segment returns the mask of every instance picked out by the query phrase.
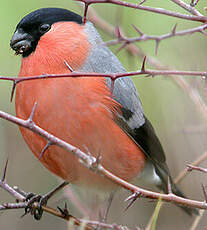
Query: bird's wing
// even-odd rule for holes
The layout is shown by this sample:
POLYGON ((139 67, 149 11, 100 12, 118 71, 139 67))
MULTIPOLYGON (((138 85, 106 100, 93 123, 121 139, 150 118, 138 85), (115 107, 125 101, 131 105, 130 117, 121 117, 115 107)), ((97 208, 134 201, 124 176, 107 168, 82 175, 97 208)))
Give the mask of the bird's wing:
MULTIPOLYGON (((116 121, 116 122, 134 141, 143 151, 146 156, 148 160, 150 160, 155 167, 156 172, 161 179, 166 181, 166 176, 170 174, 167 166, 165 162, 166 160, 164 152, 162 147, 159 141, 151 124, 144 115, 142 105, 135 87, 131 79, 124 77, 125 78, 120 78, 115 81, 114 86, 113 93, 115 98, 119 103, 122 106, 121 111, 116 121)), ((103 42, 100 36, 96 30, 89 21, 86 25, 86 33, 88 34, 89 40, 92 46, 89 56, 86 61, 84 65, 81 69, 81 71, 103 73, 117 73, 126 71, 117 58, 107 47, 103 45, 103 42)), ((111 87, 111 79, 107 78, 106 80, 109 87, 111 87)))

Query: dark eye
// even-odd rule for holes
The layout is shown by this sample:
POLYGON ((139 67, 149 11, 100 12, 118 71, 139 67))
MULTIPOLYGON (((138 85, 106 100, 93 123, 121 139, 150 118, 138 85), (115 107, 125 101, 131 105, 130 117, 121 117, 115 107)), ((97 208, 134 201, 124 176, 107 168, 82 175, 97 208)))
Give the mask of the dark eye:
POLYGON ((41 33, 44 33, 50 30, 50 28, 51 28, 49 24, 42 24, 44 25, 40 25, 39 30, 41 33))

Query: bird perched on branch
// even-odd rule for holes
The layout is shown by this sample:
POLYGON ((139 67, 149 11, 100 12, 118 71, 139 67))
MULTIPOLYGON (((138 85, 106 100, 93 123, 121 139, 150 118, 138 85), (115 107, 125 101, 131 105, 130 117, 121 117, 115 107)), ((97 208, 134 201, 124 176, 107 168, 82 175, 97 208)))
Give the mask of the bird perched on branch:
MULTIPOLYGON (((153 183, 166 193, 169 179, 174 194, 184 197, 184 195, 174 183, 170 175, 163 149, 149 120, 145 117, 138 94, 132 81, 126 77, 118 79, 114 82, 113 91, 111 79, 102 77, 94 77, 71 77, 26 81, 18 85, 16 91, 16 113, 19 118, 27 119, 32 110, 34 103, 37 102, 37 107, 34 117, 34 122, 39 126, 59 138, 86 152, 90 152, 94 157, 101 156, 101 164, 113 174, 127 181, 131 181, 137 177, 153 183)), ((19 77, 47 74, 67 74, 73 71, 103 73, 114 73, 125 72, 124 68, 114 54, 104 45, 100 36, 90 21, 83 23, 80 16, 68 10, 59 8, 43 8, 26 15, 18 24, 10 43, 11 47, 16 53, 22 55, 22 60, 19 77)), ((80 186, 97 189, 102 192, 107 192, 115 189, 117 185, 84 167, 75 156, 56 146, 50 146, 40 159, 40 153, 47 143, 45 139, 31 131, 20 127, 21 134, 31 150, 44 166, 52 172, 67 181, 80 186)), ((194 208, 182 207, 190 215, 197 212, 194 208)))

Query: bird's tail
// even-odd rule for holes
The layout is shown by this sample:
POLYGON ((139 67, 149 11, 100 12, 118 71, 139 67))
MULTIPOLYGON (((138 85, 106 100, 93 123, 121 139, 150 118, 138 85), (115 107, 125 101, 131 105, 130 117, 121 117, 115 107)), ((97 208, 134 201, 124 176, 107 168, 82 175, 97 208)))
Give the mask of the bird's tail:
MULTIPOLYGON (((172 193, 176 195, 181 197, 186 198, 186 196, 184 194, 179 188, 173 181, 171 177, 170 178, 170 183, 172 191, 172 193)), ((179 207, 189 215, 191 216, 194 215, 199 215, 199 213, 198 209, 185 206, 176 204, 179 207)), ((168 183, 166 180, 165 183, 164 183, 160 186, 158 187, 166 193, 168 193, 168 183)))

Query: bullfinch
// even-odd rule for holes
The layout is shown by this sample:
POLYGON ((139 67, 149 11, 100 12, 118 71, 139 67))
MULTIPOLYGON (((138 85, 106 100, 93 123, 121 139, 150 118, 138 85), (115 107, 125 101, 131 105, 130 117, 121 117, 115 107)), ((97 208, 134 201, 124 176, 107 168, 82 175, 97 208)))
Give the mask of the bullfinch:
MULTIPOLYGON (((15 103, 17 116, 23 119, 27 119, 32 110, 34 103, 37 102, 37 106, 33 121, 42 128, 85 152, 90 152, 94 157, 101 156, 101 164, 113 174, 127 181, 131 181, 137 178, 154 184, 164 192, 168 193, 168 179, 171 184, 173 193, 184 198, 184 195, 173 182, 166 161, 164 151, 156 134, 151 124, 144 114, 138 94, 132 81, 127 77, 116 79, 112 92, 111 87, 111 79, 102 77, 67 77, 61 78, 26 81, 17 85, 15 103)), ((83 23, 82 17, 68 10, 59 8, 42 8, 28 14, 19 22, 10 42, 11 49, 22 56, 21 66, 18 77, 32 76, 46 74, 67 74, 72 71, 96 73, 118 73, 126 71, 117 58, 104 44, 99 34, 90 21, 83 23)), ((33 153, 47 169, 63 179, 81 187, 94 189, 102 193, 114 190, 117 186, 107 179, 91 171, 81 164, 76 157, 57 146, 50 146, 40 159, 40 154, 47 142, 44 138, 27 129, 20 127, 21 133, 25 141, 33 153)), ((182 207, 190 215, 197 213, 194 208, 182 207)))

